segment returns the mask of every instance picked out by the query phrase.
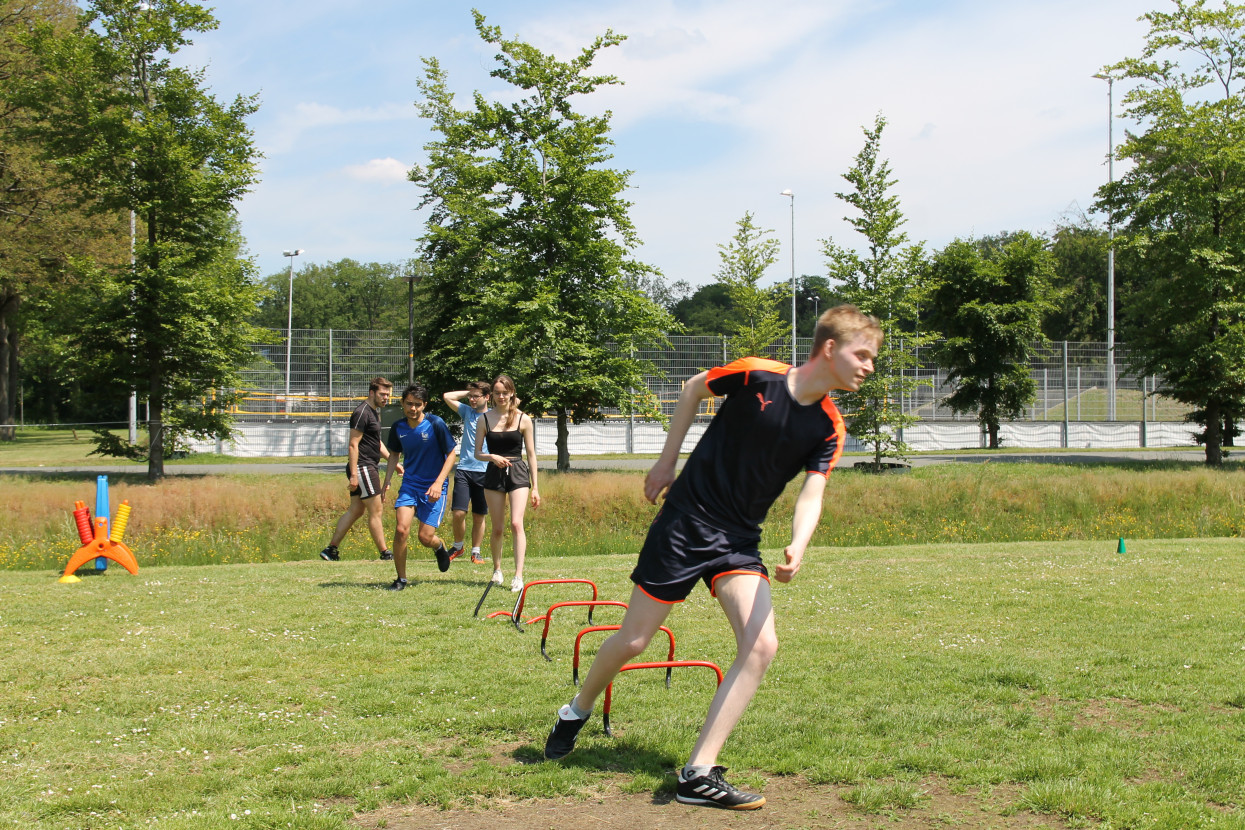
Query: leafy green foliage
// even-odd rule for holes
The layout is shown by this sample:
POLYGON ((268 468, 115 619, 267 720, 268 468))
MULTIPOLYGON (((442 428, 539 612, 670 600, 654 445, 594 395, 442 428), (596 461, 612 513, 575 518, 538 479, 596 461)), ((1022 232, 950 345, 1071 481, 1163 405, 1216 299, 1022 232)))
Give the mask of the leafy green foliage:
POLYGON ((558 419, 558 467, 569 468, 567 421, 593 418, 605 404, 646 410, 653 402, 633 397, 630 389, 641 389, 646 363, 631 357, 631 347, 661 342, 673 319, 637 287, 650 269, 629 256, 638 243, 623 196, 630 173, 609 168, 609 115, 587 116, 575 111, 571 101, 617 79, 588 74, 598 52, 623 40, 609 31, 568 61, 562 61, 516 39, 506 39, 477 12, 476 25, 480 38, 499 49, 492 75, 513 87, 515 101, 492 102, 477 92, 471 109, 457 110, 438 61, 427 58, 420 110, 438 137, 427 145, 428 164, 414 168, 409 176, 423 191, 430 214, 420 246, 429 270, 419 290, 418 374, 435 388, 451 388, 504 371, 514 377, 527 410, 555 412, 558 419))
POLYGON ((217 22, 205 7, 181 0, 95 0, 73 29, 62 32, 49 25, 36 27, 28 43, 45 70, 17 85, 13 99, 35 116, 23 131, 81 192, 92 194, 92 209, 136 212, 142 220, 143 239, 136 247, 133 266, 125 270, 94 269, 93 293, 80 297, 74 340, 87 357, 100 389, 121 397, 130 388, 142 389, 149 406, 149 477, 161 478, 166 427, 228 434, 223 402, 211 390, 236 387, 236 367, 244 365, 253 332, 248 322, 259 297, 232 220, 232 206, 256 179, 256 153, 245 119, 257 109, 253 98, 240 96, 225 107, 205 91, 203 72, 173 66, 169 57, 190 42, 189 33, 213 30, 217 22), (202 402, 194 416, 182 408, 198 400, 202 402))
POLYGON ((1195 407, 1191 418, 1202 425, 1207 464, 1221 464, 1225 422, 1245 412, 1245 90, 1240 73, 1245 44, 1245 6, 1229 2, 1214 10, 1203 0, 1176 0, 1174 12, 1145 14, 1150 27, 1141 56, 1120 61, 1106 70, 1137 84, 1125 97, 1126 112, 1146 126, 1142 134, 1131 134, 1118 153, 1134 163, 1121 180, 1100 190, 1101 204, 1124 229, 1123 243, 1141 268, 1137 285, 1124 300, 1134 322, 1125 332, 1136 371, 1162 377, 1162 393, 1195 407))
MULTIPOLYGON (((402 278, 402 265, 390 263, 362 263, 349 258, 321 265, 309 263, 295 270, 293 280, 294 301, 293 329, 323 329, 392 330, 406 332, 408 323, 407 302, 408 285, 402 278)), ((287 325, 289 309, 289 275, 286 269, 263 278, 266 295, 260 303, 254 321, 258 326, 283 330, 287 325)))
POLYGON ((778 312, 779 301, 784 294, 784 284, 763 288, 759 283, 766 270, 777 261, 780 244, 772 235, 774 231, 761 229, 754 224, 752 212, 747 212, 736 222, 736 233, 728 244, 719 244, 720 266, 716 276, 719 283, 724 286, 736 319, 727 323, 731 336, 730 347, 734 357, 769 356, 774 343, 789 331, 789 322, 784 324, 778 312))
POLYGON ((857 212, 845 218, 867 242, 867 254, 863 255, 826 239, 822 242, 831 280, 839 282, 843 299, 880 320, 885 337, 874 363, 875 371, 856 392, 842 393, 839 400, 851 415, 848 428, 852 435, 874 448, 874 465, 879 468, 884 457, 906 458, 909 448, 902 438, 902 428, 918 420, 896 404, 926 382, 918 379, 915 373, 917 348, 931 341, 930 333, 919 332, 919 311, 924 291, 920 282, 924 257, 922 244, 909 245, 898 197, 891 192, 897 181, 892 178, 888 160, 879 158, 881 138, 886 122, 879 113, 872 129, 864 128, 865 145, 843 177, 852 187, 851 192, 835 194, 857 212))
POLYGON ((933 289, 929 299, 929 321, 944 334, 944 340, 936 346, 936 353, 948 370, 948 381, 956 384, 956 390, 946 401, 957 412, 976 412, 983 429, 989 433, 989 446, 997 449, 999 424, 1004 419, 1017 417, 1035 395, 1036 385, 1029 373, 1028 362, 1033 342, 1041 339, 1041 321, 1052 306, 1050 285, 1054 260, 1042 241, 1024 231, 981 241, 955 240, 934 256, 929 270, 933 289))

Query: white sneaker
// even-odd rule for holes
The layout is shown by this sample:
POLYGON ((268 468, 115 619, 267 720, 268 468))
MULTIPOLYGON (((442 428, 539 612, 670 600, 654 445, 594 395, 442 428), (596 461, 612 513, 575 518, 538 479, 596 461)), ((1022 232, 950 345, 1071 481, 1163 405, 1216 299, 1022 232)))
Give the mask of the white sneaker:
POLYGON ((522 577, 516 575, 511 582, 511 592, 518 592, 522 590, 524 586, 524 583, 522 577))
POLYGON ((502 572, 499 570, 494 570, 491 581, 495 584, 500 585, 504 584, 504 578, 502 572))

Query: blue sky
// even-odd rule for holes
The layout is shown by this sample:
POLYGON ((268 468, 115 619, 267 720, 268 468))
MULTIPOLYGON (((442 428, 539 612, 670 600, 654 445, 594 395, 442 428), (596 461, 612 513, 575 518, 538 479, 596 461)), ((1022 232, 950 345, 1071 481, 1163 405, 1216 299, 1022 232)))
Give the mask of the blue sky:
POLYGON ((782 242, 782 258, 768 276, 774 281, 790 278, 792 249, 798 273, 825 273, 820 239, 858 247, 836 194, 877 112, 888 118, 882 150, 892 167, 910 238, 937 248, 954 238, 1013 230, 1049 231, 1066 212, 1087 209, 1107 173, 1107 84, 1090 77, 1104 65, 1139 52, 1147 26, 1136 18, 1168 0, 781 0, 765 3, 724 0, 478 0, 474 5, 417 0, 221 0, 213 5, 220 29, 198 36, 181 61, 206 68, 208 85, 220 99, 258 92, 261 108, 251 121, 263 158, 261 180, 239 206, 243 232, 263 275, 284 270, 283 248, 305 248, 296 265, 344 258, 392 263, 412 256, 422 225, 418 189, 404 178, 432 136, 415 109, 423 57, 438 57, 464 106, 472 91, 501 92, 489 74, 493 52, 476 34, 469 9, 475 6, 506 33, 567 58, 609 28, 630 38, 602 54, 596 68, 625 82, 582 100, 584 110, 613 112, 616 167, 632 170, 632 216, 643 244, 636 258, 661 269, 668 281, 711 282, 718 267, 718 249, 746 210, 782 242), (794 191, 794 247, 790 200, 778 193, 794 191))

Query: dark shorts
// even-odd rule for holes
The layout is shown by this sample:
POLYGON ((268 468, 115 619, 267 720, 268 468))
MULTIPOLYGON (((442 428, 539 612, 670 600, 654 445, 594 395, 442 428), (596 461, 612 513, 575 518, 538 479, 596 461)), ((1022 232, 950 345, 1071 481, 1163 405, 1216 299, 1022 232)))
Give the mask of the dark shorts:
POLYGON ((484 492, 485 471, 469 471, 458 468, 455 473, 452 503, 452 512, 466 512, 469 505, 475 515, 487 515, 488 511, 487 502, 484 492))
POLYGON ((682 602, 689 595, 698 580, 703 580, 712 595, 716 596, 713 583, 718 577, 732 573, 756 573, 768 580, 768 572, 760 557, 757 538, 735 536, 703 523, 666 504, 652 523, 631 578, 636 585, 653 599, 666 603, 682 602))
MULTIPOLYGON (((358 467, 358 486, 350 491, 350 495, 364 500, 380 494, 380 478, 378 468, 365 462, 359 462, 358 467)), ((346 475, 348 479, 350 474, 347 464, 346 475)))
POLYGON ((521 488, 530 488, 530 472, 527 462, 522 460, 512 460, 511 466, 504 468, 490 463, 484 474, 483 487, 488 490, 500 491, 508 493, 521 488))

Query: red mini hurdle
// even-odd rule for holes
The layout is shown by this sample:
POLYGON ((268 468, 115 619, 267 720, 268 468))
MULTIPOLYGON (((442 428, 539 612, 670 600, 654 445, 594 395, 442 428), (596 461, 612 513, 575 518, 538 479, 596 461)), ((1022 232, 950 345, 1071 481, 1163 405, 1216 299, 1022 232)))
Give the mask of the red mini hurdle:
MULTIPOLYGON (((585 634, 598 631, 615 631, 620 629, 621 625, 605 625, 601 626, 593 626, 582 629, 578 634, 575 641, 573 663, 573 685, 579 686, 580 643, 585 634)), ((672 631, 665 626, 660 626, 659 630, 664 632, 668 635, 670 644, 667 661, 673 661, 675 652, 675 638, 672 631)), ((666 688, 670 686, 672 667, 668 666, 666 674, 666 688)))
POLYGON ((555 603, 549 607, 545 614, 526 621, 528 625, 544 620, 544 626, 541 641, 541 652, 547 661, 553 662, 546 652, 546 644, 553 611, 561 607, 589 607, 589 625, 592 623, 591 616, 593 608, 600 606, 609 606, 620 607, 624 609, 628 608, 628 604, 620 601, 609 601, 593 600, 591 601, 571 601, 555 603))
MULTIPOLYGON (((719 687, 724 677, 721 670, 716 664, 706 661, 662 661, 658 662, 639 663, 625 665, 618 671, 623 672, 636 669, 663 668, 669 668, 689 666, 699 666, 713 669, 717 676, 717 683, 719 687)), ((603 724, 605 735, 612 737, 609 719, 611 706, 612 692, 612 682, 606 689, 603 707, 603 724)))
MULTIPOLYGON (((537 585, 554 584, 564 584, 579 583, 591 586, 592 592, 592 600, 598 600, 598 589, 593 581, 585 579, 571 579, 535 580, 524 585, 516 601, 513 612, 498 611, 488 614, 487 618, 499 617, 504 615, 509 616, 512 623, 519 632, 524 630, 520 624, 522 609, 529 589, 537 585)), ((589 623, 591 623, 591 609, 589 615, 589 623)))

